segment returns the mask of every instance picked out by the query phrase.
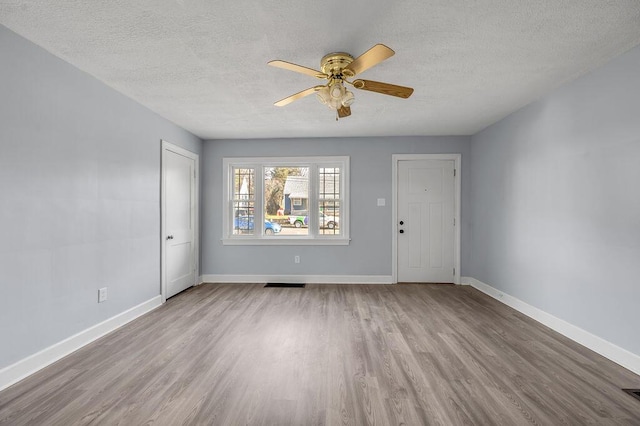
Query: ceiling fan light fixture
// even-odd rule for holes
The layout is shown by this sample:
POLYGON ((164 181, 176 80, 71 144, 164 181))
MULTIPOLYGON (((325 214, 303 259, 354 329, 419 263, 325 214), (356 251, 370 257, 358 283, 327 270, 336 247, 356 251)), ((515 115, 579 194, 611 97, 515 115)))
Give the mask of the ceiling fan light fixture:
POLYGON ((317 93, 317 97, 320 102, 325 105, 328 105, 331 99, 329 88, 330 87, 324 86, 317 93))
POLYGON ((352 92, 348 91, 345 87, 343 81, 339 80, 334 80, 318 92, 318 97, 322 103, 331 109, 337 110, 343 107, 350 106, 353 102, 355 98, 352 92))
POLYGON ((348 107, 354 102, 355 98, 354 94, 350 91, 346 89, 345 93, 342 98, 342 106, 347 107, 348 107))
POLYGON ((330 86, 330 94, 333 99, 342 99, 345 93, 345 88, 342 82, 338 81, 330 86))
POLYGON ((331 100, 327 103, 327 107, 328 105, 329 109, 336 110, 340 108, 341 106, 341 100, 340 98, 336 99, 337 98, 331 98, 331 100))

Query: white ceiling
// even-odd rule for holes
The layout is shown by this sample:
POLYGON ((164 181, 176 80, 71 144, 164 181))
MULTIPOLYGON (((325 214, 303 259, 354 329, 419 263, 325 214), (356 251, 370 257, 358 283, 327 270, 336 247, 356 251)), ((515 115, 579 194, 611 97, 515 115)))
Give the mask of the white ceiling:
POLYGON ((0 23, 204 139, 347 136, 428 135, 468 135, 477 132, 537 98, 640 43, 640 0, 347 0, 343 1, 275 0, 138 0, 90 1, 68 0, 1 0, 0 23), (357 90, 352 116, 336 123, 333 113, 311 96, 281 108, 272 105, 275 101, 319 83, 318 79, 265 65, 269 60, 280 59, 318 69, 321 56, 340 50, 357 56, 379 42, 396 50, 395 56, 362 74, 362 78, 415 87, 414 95, 408 100, 357 90))

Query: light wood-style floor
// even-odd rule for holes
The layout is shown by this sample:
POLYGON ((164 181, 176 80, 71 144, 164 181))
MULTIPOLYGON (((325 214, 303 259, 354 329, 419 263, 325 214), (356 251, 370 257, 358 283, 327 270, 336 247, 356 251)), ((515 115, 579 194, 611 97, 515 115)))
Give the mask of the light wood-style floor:
POLYGON ((192 424, 215 425, 324 425, 473 424, 477 425, 640 424, 640 402, 619 389, 640 387, 640 377, 469 287, 446 285, 309 285, 303 289, 264 288, 260 285, 204 285, 192 289, 169 300, 165 305, 0 393, 0 425, 73 425, 77 424, 170 425, 192 424))

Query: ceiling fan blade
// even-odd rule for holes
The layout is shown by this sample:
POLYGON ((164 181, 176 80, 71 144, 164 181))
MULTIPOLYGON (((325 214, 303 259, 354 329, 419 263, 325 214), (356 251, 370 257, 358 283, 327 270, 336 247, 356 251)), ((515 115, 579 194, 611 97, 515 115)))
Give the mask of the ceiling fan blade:
POLYGON ((278 101, 273 104, 276 106, 284 106, 292 102, 314 93, 321 89, 321 88, 325 86, 319 85, 321 86, 315 86, 302 91, 283 99, 278 101))
POLYGON ((395 54, 393 50, 382 44, 377 44, 358 57, 343 69, 343 74, 346 69, 348 74, 353 73, 353 75, 347 75, 352 76, 359 74, 368 69, 387 59, 395 54))
POLYGON ((268 61, 268 65, 300 73, 309 75, 313 77, 322 78, 328 78, 328 75, 316 70, 306 67, 292 63, 280 60, 274 60, 269 62, 268 61))
POLYGON ((380 82, 373 81, 369 80, 362 80, 360 79, 353 82, 353 86, 358 89, 370 91, 392 96, 403 98, 405 99, 410 97, 414 90, 413 88, 401 86, 380 82))
POLYGON ((344 118, 347 117, 351 115, 351 110, 349 106, 343 106, 337 110, 339 119, 340 118, 344 118))

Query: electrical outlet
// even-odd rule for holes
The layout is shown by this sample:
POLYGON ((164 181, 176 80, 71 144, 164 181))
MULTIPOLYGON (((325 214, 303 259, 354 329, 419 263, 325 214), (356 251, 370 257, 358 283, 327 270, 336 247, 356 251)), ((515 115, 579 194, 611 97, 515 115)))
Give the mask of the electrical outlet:
POLYGON ((295 257, 294 255, 294 263, 299 264, 300 262, 300 256, 296 255, 295 257))
POLYGON ((98 303, 101 303, 106 301, 107 299, 107 287, 103 287, 105 288, 100 288, 98 292, 98 303))

